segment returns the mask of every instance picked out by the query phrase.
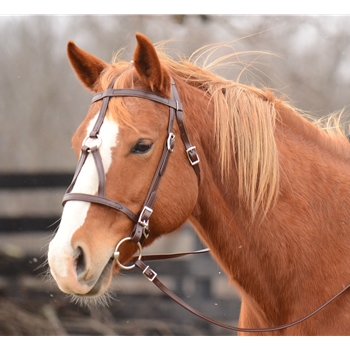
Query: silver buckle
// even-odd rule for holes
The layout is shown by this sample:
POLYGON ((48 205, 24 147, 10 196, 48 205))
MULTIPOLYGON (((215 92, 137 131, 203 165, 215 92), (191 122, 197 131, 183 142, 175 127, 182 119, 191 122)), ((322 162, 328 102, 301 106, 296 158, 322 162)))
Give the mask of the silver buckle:
POLYGON ((146 206, 144 206, 144 208, 142 210, 138 220, 138 223, 145 228, 147 228, 149 224, 149 219, 145 220, 142 220, 143 215, 144 217, 145 212, 147 212, 149 213, 148 217, 150 217, 152 215, 153 211, 152 209, 146 206))
POLYGON ((150 281, 153 282, 156 277, 157 277, 157 273, 148 266, 142 271, 142 272, 145 277, 150 281), (150 277, 146 274, 147 272, 150 273, 150 277))
MULTIPOLYGON (((142 235, 143 235, 145 239, 147 239, 149 235, 149 231, 148 227, 144 226, 142 229, 142 235)), ((141 225, 143 225, 142 223, 141 225)))
POLYGON ((191 147, 186 150, 187 156, 190 162, 190 163, 192 166, 198 164, 200 161, 199 157, 196 151, 196 147, 194 146, 191 147), (196 155, 196 159, 194 160, 192 160, 189 154, 189 152, 192 152, 190 151, 195 151, 196 155))
POLYGON ((175 134, 171 133, 169 133, 167 140, 167 148, 169 152, 173 152, 174 148, 175 134))

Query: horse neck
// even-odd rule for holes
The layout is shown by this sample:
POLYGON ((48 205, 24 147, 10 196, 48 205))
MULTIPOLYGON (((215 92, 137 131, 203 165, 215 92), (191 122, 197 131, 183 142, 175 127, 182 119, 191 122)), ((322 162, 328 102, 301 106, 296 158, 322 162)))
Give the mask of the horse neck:
MULTIPOLYGON (((350 204, 350 189, 348 177, 350 173, 349 153, 334 152, 346 148, 329 139, 313 126, 291 110, 281 107, 279 121, 276 126, 276 142, 278 146, 281 172, 280 181, 280 193, 277 202, 262 222, 253 222, 248 211, 241 206, 237 197, 237 180, 233 169, 231 182, 224 185, 219 174, 219 156, 212 132, 212 120, 210 115, 201 115, 200 121, 195 118, 189 122, 190 134, 196 132, 196 125, 203 125, 197 142, 201 158, 202 181, 197 204, 190 220, 201 238, 210 249, 218 262, 229 276, 239 286, 245 301, 250 300, 255 306, 260 305, 262 318, 280 322, 277 318, 281 313, 288 317, 294 306, 296 295, 303 296, 313 295, 315 285, 321 286, 326 279, 327 284, 313 301, 316 307, 337 292, 343 284, 349 281, 347 276, 350 266, 341 268, 350 252, 347 236, 347 208, 350 204), (314 266, 334 266, 327 269, 319 269, 314 266), (295 293, 301 282, 304 289, 295 293), (338 235, 338 240, 334 239, 334 235, 338 235)), ((308 310, 311 305, 305 305, 308 310)))

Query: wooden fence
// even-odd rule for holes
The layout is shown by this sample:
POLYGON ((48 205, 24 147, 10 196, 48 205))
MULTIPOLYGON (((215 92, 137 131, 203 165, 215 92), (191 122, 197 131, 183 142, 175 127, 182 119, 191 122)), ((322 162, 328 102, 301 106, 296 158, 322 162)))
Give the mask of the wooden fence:
MULTIPOLYGON (((15 210, 16 214, 2 214, 7 210, 0 210, 0 262, 0 303, 12 303, 23 308, 14 311, 20 314, 36 301, 38 310, 43 310, 49 307, 57 322, 60 322, 61 332, 68 334, 98 334, 97 329, 103 329, 103 325, 99 324, 92 310, 85 310, 86 317, 81 319, 82 312, 78 305, 72 305, 57 288, 54 283, 48 284, 37 275, 44 274, 46 255, 42 249, 39 255, 29 255, 25 252, 17 256, 5 253, 1 249, 18 235, 28 242, 38 240, 37 244, 42 246, 41 238, 48 240, 54 231, 61 214, 59 205, 57 211, 38 210, 34 211, 22 210, 29 206, 37 206, 35 200, 31 199, 26 203, 18 203, 19 209, 15 210), (75 313, 74 319, 69 321, 62 315, 75 313), (91 321, 90 328, 86 328, 87 319, 91 321), (97 325, 97 328, 92 327, 91 324, 97 325), (6 296, 4 301, 1 296, 6 296), (25 214, 29 212, 36 214, 25 214)), ((142 327, 153 324, 163 324, 162 333, 166 327, 170 334, 177 335, 205 334, 210 335, 235 335, 230 332, 207 324, 179 307, 175 302, 165 297, 137 271, 130 271, 115 279, 119 303, 114 303, 109 309, 113 319, 109 325, 120 334, 137 334, 130 328, 125 329, 120 326, 135 320, 149 320, 142 327)), ((240 300, 229 285, 224 274, 208 254, 176 260, 152 262, 151 266, 172 290, 195 307, 212 317, 225 322, 235 322, 240 305, 240 300)), ((39 193, 39 197, 47 193, 55 193, 61 198, 55 198, 58 205, 74 174, 68 173, 36 173, 22 174, 13 174, 0 174, 0 199, 4 192, 8 196, 20 197, 21 193, 39 193)), ((191 228, 187 225, 167 243, 160 242, 151 253, 170 252, 166 250, 170 247, 176 251, 182 251, 202 248, 201 244, 191 228)), ((152 334, 153 330, 147 329, 143 334, 152 334)), ((29 248, 29 243, 24 243, 24 248, 29 248)), ((11 199, 13 209, 17 207, 11 199)), ((44 203, 41 208, 47 209, 44 203)), ((105 309, 101 313, 109 313, 105 309)), ((6 205, 5 199, 1 205, 6 205)))
MULTIPOLYGON (((2 190, 10 191, 33 190, 44 189, 51 190, 55 188, 67 188, 69 185, 73 175, 70 173, 14 173, 12 174, 0 174, 0 197, 2 190)), ((52 230, 52 224, 56 222, 59 216, 45 216, 45 214, 38 216, 27 216, 7 217, 0 214, 0 233, 10 233, 34 231, 45 231, 52 230)), ((35 206, 35 202, 31 204, 35 206)))

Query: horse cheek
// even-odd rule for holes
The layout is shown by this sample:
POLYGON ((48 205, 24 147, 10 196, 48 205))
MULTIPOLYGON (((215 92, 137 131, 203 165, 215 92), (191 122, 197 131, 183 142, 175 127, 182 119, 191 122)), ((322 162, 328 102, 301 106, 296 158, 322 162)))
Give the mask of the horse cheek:
MULTIPOLYGON (((197 202, 198 194, 198 190, 197 179, 192 169, 185 166, 186 170, 178 171, 169 171, 168 174, 172 174, 172 179, 162 179, 167 184, 160 193, 155 205, 154 216, 155 221, 154 232, 158 234, 169 233, 175 231, 184 224, 191 215, 197 202), (181 174, 182 171, 182 176, 178 176, 175 174, 181 174), (189 181, 194 177, 194 181, 189 181)), ((150 227, 152 231, 152 226, 150 226, 150 227)))

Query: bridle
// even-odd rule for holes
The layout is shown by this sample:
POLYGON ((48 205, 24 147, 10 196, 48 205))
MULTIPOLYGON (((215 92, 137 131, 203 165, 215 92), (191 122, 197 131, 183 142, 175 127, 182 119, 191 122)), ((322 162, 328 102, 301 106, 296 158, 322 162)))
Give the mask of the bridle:
POLYGON ((142 247, 149 234, 149 221, 152 214, 158 187, 161 179, 166 169, 170 154, 173 152, 175 144, 175 135, 173 131, 173 126, 176 119, 189 162, 195 172, 200 184, 200 171, 199 164, 200 160, 195 147, 190 143, 184 123, 182 112, 182 107, 176 85, 173 79, 171 84, 172 98, 169 99, 148 91, 133 89, 113 89, 114 84, 120 73, 113 80, 105 91, 95 94, 92 99, 92 103, 102 100, 102 106, 93 129, 83 142, 80 156, 73 179, 67 190, 62 202, 63 206, 67 201, 83 201, 109 207, 125 214, 134 224, 131 235, 121 240, 116 246, 113 258, 122 269, 130 270, 137 266, 147 279, 155 284, 158 288, 181 306, 197 316, 215 325, 238 332, 271 332, 285 329, 297 325, 317 313, 328 305, 350 288, 350 284, 316 310, 296 321, 276 327, 264 328, 241 328, 221 323, 206 316, 194 309, 167 288, 159 279, 156 272, 146 265, 142 260, 157 260, 174 258, 186 255, 206 253, 210 249, 204 249, 192 252, 172 254, 142 256, 142 247), (167 131, 167 138, 164 144, 162 154, 150 187, 140 213, 136 214, 124 205, 116 201, 106 198, 105 194, 106 180, 102 159, 99 149, 102 142, 99 133, 104 120, 109 102, 111 97, 135 97, 150 100, 169 107, 169 117, 167 131), (93 157, 98 175, 98 190, 96 195, 72 192, 75 183, 86 160, 90 153, 93 157), (127 266, 122 264, 119 260, 120 255, 119 248, 125 241, 130 241, 138 245, 139 255, 132 259, 133 264, 127 266))
POLYGON ((127 266, 120 263, 119 258, 119 248, 121 244, 128 240, 138 245, 141 257, 142 253, 142 245, 149 235, 149 220, 153 212, 153 207, 156 199, 157 191, 160 181, 164 173, 171 153, 173 152, 175 144, 175 135, 173 132, 173 126, 176 119, 180 132, 181 138, 186 150, 187 157, 197 176, 199 184, 200 178, 199 158, 195 147, 190 143, 184 123, 182 112, 182 106, 174 80, 171 85, 172 91, 172 100, 148 91, 133 89, 113 89, 114 84, 119 75, 112 80, 112 81, 106 90, 93 96, 92 103, 102 100, 102 106, 94 126, 92 130, 82 144, 81 153, 73 179, 63 198, 63 205, 68 201, 82 201, 107 206, 123 213, 134 223, 134 227, 130 236, 123 239, 116 247, 114 257, 120 267, 127 269, 131 269, 135 265, 127 266), (105 194, 106 180, 102 159, 99 149, 101 142, 99 132, 105 118, 107 109, 111 97, 135 97, 150 100, 169 107, 169 115, 167 131, 167 138, 163 147, 163 151, 148 192, 140 213, 136 214, 123 204, 110 199, 106 198, 105 194), (92 154, 98 174, 98 190, 97 195, 93 195, 80 193, 73 193, 72 191, 81 170, 86 160, 90 153, 92 154))

